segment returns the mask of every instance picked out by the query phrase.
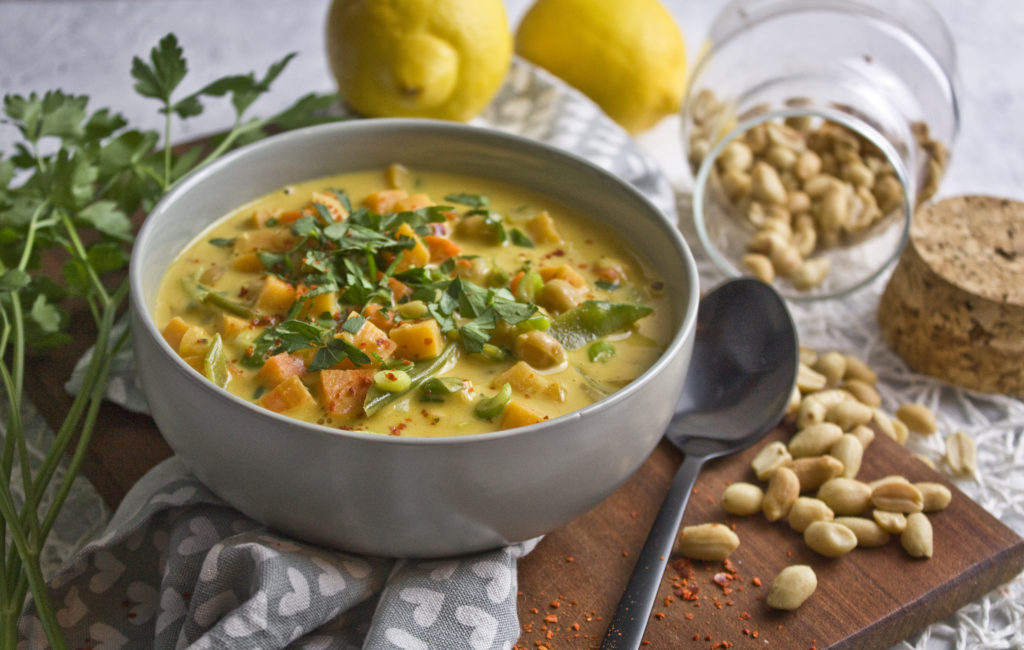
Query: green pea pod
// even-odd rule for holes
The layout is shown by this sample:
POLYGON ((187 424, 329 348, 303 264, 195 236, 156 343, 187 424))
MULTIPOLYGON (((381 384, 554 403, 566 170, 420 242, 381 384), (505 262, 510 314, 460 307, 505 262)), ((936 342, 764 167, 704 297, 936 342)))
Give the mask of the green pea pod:
POLYGON ((453 357, 456 352, 456 345, 449 343, 437 357, 416 362, 411 369, 406 370, 411 382, 405 390, 394 392, 383 390, 375 385, 371 385, 364 401, 364 412, 368 418, 410 391, 417 389, 426 380, 438 374, 453 357))
POLYGON ((204 375, 212 382, 218 386, 223 388, 227 386, 231 377, 227 367, 227 361, 221 337, 219 333, 213 337, 208 350, 204 357, 203 366, 204 375))
POLYGON ((604 301, 588 300, 558 316, 553 321, 548 332, 567 349, 572 350, 577 349, 604 336, 625 330, 638 320, 652 313, 653 309, 649 306, 604 301))
POLYGON ((233 301, 205 286, 198 280, 202 270, 197 270, 193 276, 182 278, 182 285, 187 294, 198 303, 216 307, 231 314, 245 318, 253 318, 254 314, 248 307, 233 301))
POLYGON ((479 400, 476 404, 474 410, 475 415, 482 419, 491 419, 501 414, 505 407, 511 400, 511 386, 507 381, 496 394, 490 397, 479 400))

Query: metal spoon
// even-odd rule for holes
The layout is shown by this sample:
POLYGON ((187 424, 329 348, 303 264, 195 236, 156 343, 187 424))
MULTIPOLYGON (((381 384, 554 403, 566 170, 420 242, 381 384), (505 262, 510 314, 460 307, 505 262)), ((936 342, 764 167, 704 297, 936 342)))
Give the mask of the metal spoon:
POLYGON ((765 436, 780 421, 795 383, 798 350, 795 327, 783 300, 770 286, 754 279, 735 279, 722 284, 701 300, 691 363, 674 416, 666 432, 666 438, 686 455, 662 504, 604 638, 602 649, 639 648, 691 490, 701 467, 707 460, 739 451, 765 436))

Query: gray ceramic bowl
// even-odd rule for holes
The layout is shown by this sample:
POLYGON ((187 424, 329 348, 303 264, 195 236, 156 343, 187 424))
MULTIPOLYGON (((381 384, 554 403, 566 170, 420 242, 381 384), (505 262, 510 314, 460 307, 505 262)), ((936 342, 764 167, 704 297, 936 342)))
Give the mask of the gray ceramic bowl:
POLYGON ((671 415, 688 366, 694 335, 698 296, 697 270, 690 252, 672 223, 629 184, 581 159, 535 141, 482 128, 434 121, 380 119, 344 122, 290 132, 241 149, 183 180, 149 215, 135 243, 130 270, 133 344, 140 375, 155 422, 173 449, 212 490, 243 513, 296 538, 349 551, 386 556, 436 557, 475 551, 532 538, 563 525, 599 503, 635 471, 655 447, 671 415), (349 171, 381 168, 397 160, 407 166, 509 181, 573 205, 616 230, 669 284, 675 333, 664 355, 645 373, 621 391, 579 411, 531 426, 497 433, 447 438, 403 438, 339 430, 300 422, 251 405, 209 383, 185 364, 163 339, 150 316, 161 278, 176 255, 214 220, 238 206, 286 184, 349 171))

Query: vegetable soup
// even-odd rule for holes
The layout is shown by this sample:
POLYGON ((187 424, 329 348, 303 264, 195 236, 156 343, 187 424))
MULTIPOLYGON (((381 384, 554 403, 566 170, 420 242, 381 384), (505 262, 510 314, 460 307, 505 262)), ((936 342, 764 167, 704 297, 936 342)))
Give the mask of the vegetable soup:
POLYGON ((286 187, 229 213, 191 243, 169 268, 159 291, 154 317, 166 340, 195 370, 238 397, 286 415, 332 427, 405 436, 464 435, 528 425, 577 410, 616 391, 643 373, 663 352, 672 334, 663 280, 650 275, 641 258, 623 247, 622 238, 543 196, 491 180, 409 170, 396 164, 385 169, 325 178, 286 187))

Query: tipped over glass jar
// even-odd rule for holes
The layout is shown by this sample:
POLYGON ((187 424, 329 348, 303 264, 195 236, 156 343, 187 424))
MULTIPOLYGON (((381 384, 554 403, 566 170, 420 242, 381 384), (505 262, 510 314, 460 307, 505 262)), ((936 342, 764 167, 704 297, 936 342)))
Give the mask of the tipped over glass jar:
POLYGON ((684 149, 695 179, 693 210, 698 235, 713 262, 729 276, 752 275, 775 284, 783 295, 795 301, 839 297, 867 285, 896 260, 906 241, 914 208, 937 192, 959 124, 955 52, 952 36, 939 14, 923 0, 733 0, 716 17, 690 80, 682 110, 684 149))

